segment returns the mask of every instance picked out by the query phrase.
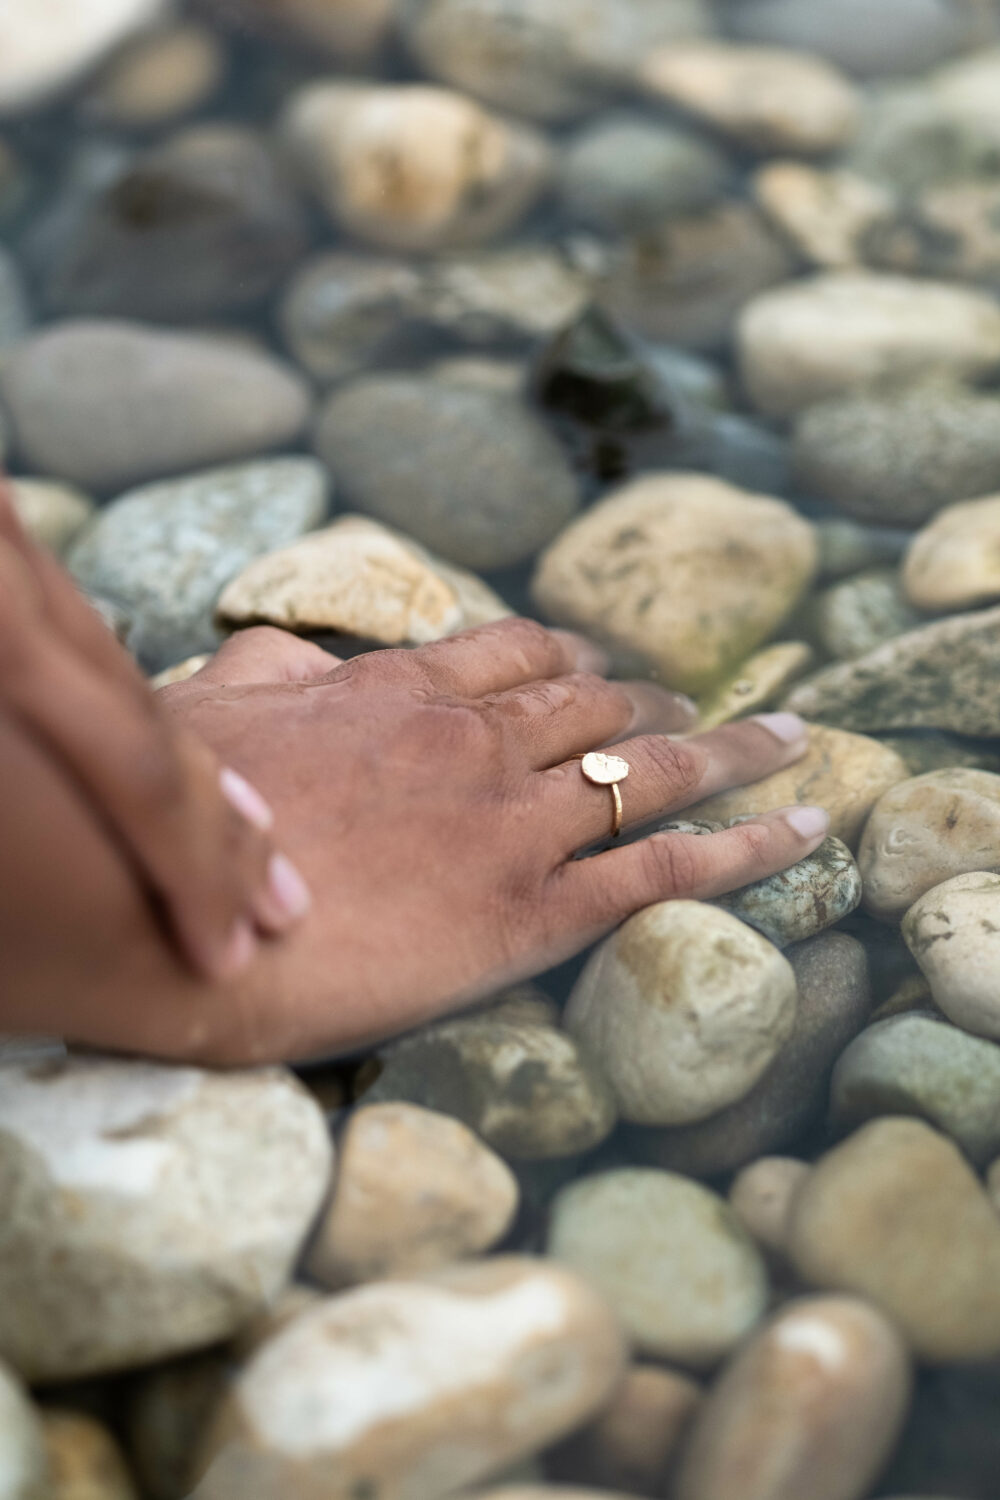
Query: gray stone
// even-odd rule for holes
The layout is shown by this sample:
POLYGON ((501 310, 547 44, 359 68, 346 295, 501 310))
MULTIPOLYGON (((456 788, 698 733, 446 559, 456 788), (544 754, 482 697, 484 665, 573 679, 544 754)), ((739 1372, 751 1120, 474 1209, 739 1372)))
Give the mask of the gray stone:
POLYGON ((900 562, 911 539, 911 534, 903 530, 866 525, 846 519, 822 519, 815 522, 815 531, 819 545, 819 570, 821 579, 834 580, 884 566, 894 566, 900 562))
POLYGON ((715 144, 692 130, 665 123, 640 113, 603 114, 575 134, 566 145, 559 171, 559 189, 564 209, 571 218, 600 230, 634 232, 670 216, 703 208, 724 195, 733 175, 733 165, 715 144))
POLYGON ((208 335, 157 330, 129 322, 80 320, 53 324, 12 347, 0 368, 0 396, 10 417, 17 454, 26 468, 105 492, 175 472, 246 458, 292 442, 305 426, 312 404, 306 383, 282 363, 247 343, 208 335))
POLYGON ((960 105, 937 98, 934 90, 913 81, 870 94, 860 131, 848 160, 856 171, 895 190, 905 199, 912 199, 933 186, 997 177, 997 152, 1000 147, 1000 117, 996 111, 975 106, 968 98, 960 105))
POLYGON ((26 1391, 12 1370, 0 1364, 0 1500, 53 1500, 41 1416, 33 1406, 26 1391))
POLYGON ((711 1368, 743 1339, 764 1314, 768 1298, 768 1278, 761 1255, 728 1205, 713 1192, 678 1175, 644 1168, 624 1168, 584 1177, 562 1190, 552 1205, 547 1253, 585 1275, 607 1298, 639 1352, 696 1369, 711 1368))
POLYGON ((326 1190, 332 1153, 323 1115, 309 1095, 283 1070, 222 1074, 87 1055, 48 1062, 6 1063, 0 1081, 0 1178, 6 1210, 0 1229, 0 1353, 29 1381, 54 1381, 139 1366, 227 1338, 251 1321, 280 1292, 326 1190))
POLYGON ((793 465, 798 485, 806 493, 825 498, 862 520, 907 527, 918 526, 946 505, 1000 489, 1000 397, 934 381, 887 391, 853 392, 815 405, 797 421, 793 441, 793 465))
POLYGON ((827 1082, 834 1061, 866 1022, 872 1006, 866 957, 861 944, 843 932, 823 933, 787 952, 798 984, 798 1013, 792 1035, 758 1084, 736 1104, 693 1126, 666 1130, 632 1130, 629 1141, 644 1159, 685 1174, 708 1177, 735 1170, 762 1155, 786 1149, 824 1112, 827 1082))
POLYGON ((815 852, 784 871, 717 899, 715 903, 760 932, 780 949, 810 938, 840 921, 859 905, 861 898, 861 876, 851 851, 838 839, 830 837, 815 852))
POLYGON ((895 569, 879 569, 853 575, 821 593, 813 602, 814 618, 819 642, 827 654, 837 660, 854 660, 894 638, 921 625, 925 620, 906 600, 899 571, 895 569))
POLYGON ((12 254, 0 244, 0 349, 16 342, 28 331, 30 315, 26 289, 19 267, 12 254))
POLYGON ((296 271, 281 301, 278 315, 284 339, 292 355, 317 379, 330 382, 354 375, 371 365, 404 356, 414 336, 413 322, 424 285, 421 269, 405 260, 373 256, 349 250, 336 250, 308 261, 296 271))
POLYGON ((870 1119, 888 1115, 912 1115, 928 1121, 956 1141, 976 1165, 992 1162, 1000 1147, 1000 1047, 932 1017, 919 1014, 905 1014, 881 1021, 862 1032, 845 1050, 834 1069, 831 1084, 831 1110, 834 1124, 849 1131, 870 1119))
POLYGON ((316 437, 317 450, 335 472, 347 504, 409 534, 441 556, 471 569, 500 568, 528 559, 571 520, 579 503, 576 479, 558 443, 521 400, 510 394, 478 388, 463 389, 416 375, 380 375, 361 380, 335 392, 321 411, 316 437))
POLYGON ((103 510, 75 541, 68 556, 69 567, 83 587, 113 600, 126 610, 131 619, 130 645, 148 669, 155 672, 193 655, 213 649, 222 638, 212 619, 219 592, 254 558, 283 546, 321 523, 327 507, 328 479, 320 463, 308 458, 279 458, 209 471, 140 488, 124 495, 103 510))
POLYGON ((863 254, 868 263, 915 276, 950 277, 995 289, 1000 285, 1000 185, 995 182, 960 182, 930 187, 916 200, 906 201, 894 214, 886 215, 868 227, 862 238, 863 254))
POLYGON ((864 657, 828 668, 794 688, 782 706, 806 718, 856 731, 932 728, 979 736, 1000 735, 1000 692, 996 689, 1000 667, 1000 608, 942 619, 889 641, 864 657))
POLYGON ((912 776, 919 776, 931 771, 954 767, 966 767, 1000 773, 1000 749, 985 741, 968 739, 938 731, 931 730, 879 736, 880 740, 905 760, 912 776))

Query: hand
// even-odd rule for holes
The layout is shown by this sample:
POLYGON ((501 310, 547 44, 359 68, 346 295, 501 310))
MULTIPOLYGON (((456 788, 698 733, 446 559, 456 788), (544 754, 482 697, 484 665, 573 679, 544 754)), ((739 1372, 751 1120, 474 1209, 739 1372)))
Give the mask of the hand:
POLYGON ((219 978, 238 972, 253 959, 258 933, 279 934, 303 913, 309 896, 285 858, 274 853, 267 831, 274 817, 262 798, 230 768, 222 768, 205 743, 168 717, 138 670, 52 558, 25 535, 0 482, 0 709, 41 745, 80 786, 133 865, 137 878, 159 904, 184 954, 198 973, 219 978))

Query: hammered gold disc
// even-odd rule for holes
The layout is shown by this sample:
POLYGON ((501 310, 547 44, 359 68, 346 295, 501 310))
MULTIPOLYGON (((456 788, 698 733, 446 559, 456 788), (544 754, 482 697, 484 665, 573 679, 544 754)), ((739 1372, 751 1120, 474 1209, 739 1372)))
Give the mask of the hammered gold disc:
POLYGON ((621 757, 600 752, 590 752, 582 758, 581 769, 585 777, 594 784, 611 786, 624 780, 629 774, 629 764, 621 757))

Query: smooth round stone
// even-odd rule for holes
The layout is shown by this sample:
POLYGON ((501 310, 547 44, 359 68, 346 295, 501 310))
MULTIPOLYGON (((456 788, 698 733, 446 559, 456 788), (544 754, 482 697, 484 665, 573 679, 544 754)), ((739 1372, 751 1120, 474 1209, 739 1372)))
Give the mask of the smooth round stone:
POLYGON ((130 1476, 120 1448, 108 1429, 91 1417, 75 1411, 49 1408, 43 1414, 44 1434, 52 1485, 51 1500, 138 1500, 138 1492, 130 1476))
POLYGON ((231 1336, 268 1305, 284 1284, 328 1185, 331 1151, 323 1115, 307 1093, 283 1070, 220 1074, 87 1055, 39 1065, 12 1062, 3 1065, 0 1092, 0 1175, 9 1209, 0 1227, 0 1352, 30 1381, 64 1380, 139 1366, 231 1336))
POLYGON ((767 153, 823 153, 841 148, 850 140, 858 123, 860 98, 848 80, 821 58, 784 49, 748 46, 719 41, 674 42, 646 54, 639 68, 639 82, 652 97, 685 112, 728 137, 742 148, 767 153))
POLYGON ((795 1194, 810 1170, 809 1164, 791 1157, 763 1156, 742 1169, 733 1182, 729 1194, 729 1204, 746 1231, 763 1251, 779 1260, 785 1258, 792 1201, 795 1194))
POLYGON ((722 351, 730 342, 734 319, 741 309, 765 290, 787 280, 795 268, 795 261, 779 237, 752 203, 726 199, 718 205, 695 214, 671 217, 616 244, 601 298, 613 313, 642 338, 671 342, 696 351, 722 351))
POLYGON ((643 1125, 684 1124, 704 1118, 747 1095, 793 1033, 797 1003, 794 971, 771 944, 728 913, 694 901, 669 901, 648 907, 631 918, 593 953, 572 993, 564 1018, 567 1029, 601 1063, 614 1091, 623 1119, 643 1125))
POLYGON ((835 584, 812 601, 816 631, 821 645, 829 656, 839 660, 855 659, 923 623, 922 617, 910 606, 904 593, 901 575, 897 569, 879 569, 857 574, 835 584))
POLYGON ((827 838, 816 851, 785 871, 716 899, 715 904, 754 928, 777 947, 782 948, 809 938, 840 921, 860 904, 862 892, 861 876, 850 850, 838 838, 827 838))
POLYGON ((38 246, 38 274, 49 311, 92 317, 148 318, 170 322, 211 318, 260 304, 274 289, 308 248, 305 214, 278 157, 263 136, 233 124, 215 123, 192 125, 127 161, 121 171, 83 197, 77 213, 63 212, 38 246))
MULTIPOLYGON (((701 1387, 688 1376, 652 1364, 634 1364, 627 1372, 610 1404, 590 1423, 546 1455, 546 1472, 561 1484, 595 1484, 632 1494, 660 1494, 674 1459, 702 1399, 701 1387)), ((561 1488, 552 1492, 552 1500, 566 1500, 566 1490, 561 1488)))
POLYGON ((559 189, 563 207, 569 217, 599 230, 630 233, 670 216, 706 207, 724 195, 734 172, 728 157, 709 140, 692 131, 658 121, 640 113, 622 112, 602 115, 576 133, 566 145, 559 168, 559 189))
POLYGON ((0 349, 15 343, 27 333, 30 323, 30 314, 27 291, 18 263, 10 253, 0 244, 0 349))
POLYGON ((460 94, 419 84, 385 85, 321 82, 309 85, 292 98, 281 125, 282 136, 303 177, 338 228, 366 242, 392 250, 431 251, 482 244, 516 225, 548 185, 554 161, 548 140, 531 128, 493 115, 460 94))
POLYGON ((920 609, 943 612, 967 610, 1000 600, 1000 494, 950 506, 941 512, 915 537, 906 557, 903 570, 903 580, 908 599, 920 609))
POLYGON ((968 497, 991 494, 1000 483, 1000 399, 942 380, 931 380, 887 390, 852 392, 817 403, 796 421, 791 457, 797 482, 802 491, 828 500, 864 521, 907 527, 922 525, 944 506, 968 497))
POLYGON ((377 257, 350 250, 336 250, 307 261, 294 273, 281 302, 278 315, 284 340, 294 358, 316 379, 327 382, 343 379, 404 352, 413 335, 412 322, 421 304, 424 282, 420 268, 405 260, 377 257))
POLYGON ((794 1197, 789 1247, 795 1269, 807 1284, 856 1294, 869 1300, 893 1321, 921 1359, 935 1364, 990 1359, 1000 1353, 1000 1220, 957 1146, 919 1120, 884 1118, 870 1122, 820 1160, 794 1197))
POLYGON ((875 1117, 887 1115, 912 1115, 926 1120, 956 1141, 974 1163, 983 1165, 1000 1153, 1000 1120, 996 1106, 1000 1091, 1000 1048, 925 1014, 904 1014, 881 1021, 860 1034, 843 1053, 836 1066, 831 1083, 831 1111, 835 1124, 849 1130, 875 1117))
POLYGON ((976 378, 995 373, 1000 366, 1000 307, 991 296, 942 282, 922 281, 871 272, 854 271, 823 274, 763 293, 745 307, 737 323, 737 352, 745 386, 754 405, 771 416, 789 416, 821 400, 879 380, 935 375, 976 378))
POLYGON ((988 34, 982 8, 946 0, 882 0, 876 8, 861 0, 828 0, 820 7, 810 0, 728 0, 723 12, 728 33, 754 43, 783 46, 818 53, 856 76, 881 78, 896 74, 917 73, 983 39, 988 34))
POLYGON ((529 1456, 588 1419, 609 1400, 624 1372, 625 1350, 617 1322, 605 1304, 582 1278, 552 1263, 512 1257, 452 1268, 421 1280, 377 1283, 322 1300, 265 1343, 240 1373, 205 1448, 208 1470, 196 1492, 199 1500, 223 1500, 251 1473, 261 1495, 311 1490, 329 1500, 355 1500, 365 1485, 385 1500, 424 1500, 488 1478, 517 1459, 529 1456))
POLYGON ((822 1115, 826 1104, 828 1078, 838 1055, 867 1022, 872 1002, 866 955, 863 946, 844 932, 827 932, 790 949, 787 956, 798 987, 798 1007, 793 1032, 758 1083, 739 1101, 692 1125, 663 1129, 632 1129, 628 1145, 650 1163, 695 1177, 714 1177, 736 1170, 765 1153, 790 1149, 822 1115))
POLYGON ((582 1178, 560 1192, 552 1205, 547 1254, 574 1267, 602 1292, 616 1312, 629 1338, 641 1353, 696 1369, 710 1369, 743 1339, 764 1314, 770 1289, 762 1258, 724 1201, 707 1189, 678 1175, 644 1168, 624 1168, 582 1178))
POLYGON ((510 614, 504 602, 475 576, 437 560, 412 541, 365 517, 345 516, 328 527, 252 562, 225 587, 217 603, 216 616, 226 626, 265 623, 298 632, 331 632, 391 646, 424 644, 510 614))
POLYGON ((472 347, 494 344, 535 347, 539 339, 552 336, 583 312, 593 293, 594 277, 582 258, 558 248, 541 244, 523 244, 442 256, 426 265, 416 318, 438 336, 472 347))
POLYGON ((63 552, 91 517, 94 510, 93 502, 79 491, 71 487, 41 479, 19 477, 6 482, 13 501, 13 507, 23 527, 35 540, 59 553, 63 552))
POLYGON ((846 519, 819 519, 815 524, 820 556, 820 578, 834 580, 880 567, 897 565, 901 560, 910 540, 910 533, 901 530, 865 525, 846 519))
POLYGON ((703 692, 768 638, 798 601, 815 571, 816 547, 811 527, 783 502, 743 490, 720 479, 692 473, 656 473, 633 480, 599 502, 562 533, 540 559, 532 586, 534 599, 548 618, 587 633, 608 647, 653 667, 666 685, 685 692, 703 692))
POLYGON ((599 106, 616 92, 650 46, 711 33, 713 17, 703 0, 617 0, 614 5, 595 5, 586 0, 416 0, 404 18, 410 50, 424 72, 503 109, 543 121, 564 121, 599 106))
POLYGON ((517 1002, 425 1029, 390 1046, 381 1075, 364 1096, 364 1104, 401 1099, 460 1119, 505 1157, 525 1162, 573 1156, 595 1148, 612 1132, 617 1116, 613 1094, 601 1068, 565 1033, 530 1007, 527 1013, 517 1002))
POLYGON ((930 984, 934 1001, 947 1017, 966 1030, 1000 1040, 1000 993, 996 981, 1000 956, 1000 874, 966 872, 929 889, 906 913, 901 927, 905 941, 930 984))
POLYGON ((884 1465, 902 1428, 912 1387, 908 1354, 893 1324, 864 1302, 853 1298, 821 1297, 794 1301, 757 1332, 726 1369, 700 1411, 676 1481, 676 1500, 795 1500, 806 1493, 813 1500, 861 1500, 884 1465))
POLYGON ((371 65, 393 33, 396 18, 394 0, 323 0, 206 0, 207 5, 241 32, 251 29, 284 44, 291 43, 306 49, 318 49, 320 54, 325 54, 349 65, 371 65))
POLYGON ((892 212, 894 200, 886 189, 845 168, 823 169, 792 161, 774 161, 758 169, 752 177, 753 196, 774 227, 786 237, 806 264, 818 269, 854 268, 865 262, 865 235, 892 212))
POLYGON ((809 645, 800 641, 779 643, 765 648, 745 660, 733 674, 699 702, 698 729, 703 731, 770 707, 812 664, 814 653, 809 645))
POLYGON ((899 783, 881 797, 868 821, 859 851, 859 863, 864 884, 866 910, 884 921, 898 921, 924 893, 957 875, 1000 868, 1000 776, 983 770, 957 766, 935 770, 899 783))
POLYGON ((254 558, 292 540, 321 522, 327 510, 329 481, 321 465, 309 458, 278 458, 190 475, 133 490, 104 508, 73 543, 66 559, 72 574, 85 588, 109 598, 125 610, 130 619, 129 645, 149 671, 158 671, 190 656, 214 649, 221 638, 212 614, 221 589, 254 558))
POLYGON ((87 117, 125 129, 149 129, 168 124, 205 106, 219 88, 227 68, 227 55, 218 37, 205 26, 195 21, 179 22, 140 35, 113 56, 89 89, 81 106, 87 117))
POLYGON ((797 685, 783 702, 784 709, 801 714, 804 718, 858 731, 931 728, 974 736, 1000 735, 1000 694, 996 693, 1000 669, 1000 608, 976 613, 949 617, 899 636, 854 661, 834 665, 797 685))
POLYGON ((0 1495, 3 1500, 52 1500, 51 1481, 40 1414, 32 1404, 25 1389, 12 1370, 0 1363, 0 1495))
POLYGON ((23 466, 103 493, 177 472, 250 457, 293 442, 305 426, 311 411, 310 391, 303 380, 283 363, 247 344, 210 335, 160 330, 129 322, 80 320, 52 324, 12 348, 0 368, 0 395, 12 424, 16 450, 23 466))
POLYGON ((22 114, 44 103, 67 88, 136 31, 161 17, 168 8, 163 0, 40 0, 5 6, 0 21, 0 116, 22 114))
MULTIPOLYGON (((712 796, 688 810, 688 816, 725 824, 739 817, 773 811, 796 804, 821 805, 830 814, 831 834, 852 849, 856 848, 867 818, 880 796, 896 783, 908 779, 908 768, 900 756, 879 741, 814 724, 810 725, 807 753, 795 764, 751 785, 712 796)), ((792 691, 791 699, 805 691, 805 686, 792 691)))
POLYGON ((306 1259, 307 1274, 332 1290, 359 1282, 403 1276, 471 1257, 490 1248, 507 1232, 518 1206, 518 1185, 509 1168, 460 1121, 404 1102, 363 1106, 352 1114, 341 1139, 333 1197, 317 1227, 306 1259))
POLYGON ((387 374, 362 379, 335 392, 321 410, 316 433, 317 451, 334 471, 347 504, 407 533, 448 560, 471 569, 493 569, 520 563, 533 555, 571 520, 579 505, 578 484, 561 446, 521 399, 506 392, 472 387, 465 389, 417 375, 387 374))

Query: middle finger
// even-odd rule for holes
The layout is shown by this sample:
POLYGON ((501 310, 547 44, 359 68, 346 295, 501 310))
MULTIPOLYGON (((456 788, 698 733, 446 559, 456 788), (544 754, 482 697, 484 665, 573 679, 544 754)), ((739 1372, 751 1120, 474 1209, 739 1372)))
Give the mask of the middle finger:
POLYGON ((691 700, 646 682, 612 682, 591 673, 577 673, 539 681, 486 697, 482 702, 503 718, 521 742, 531 766, 537 771, 556 766, 581 752, 592 750, 629 735, 679 733, 690 729, 698 711, 691 700))

